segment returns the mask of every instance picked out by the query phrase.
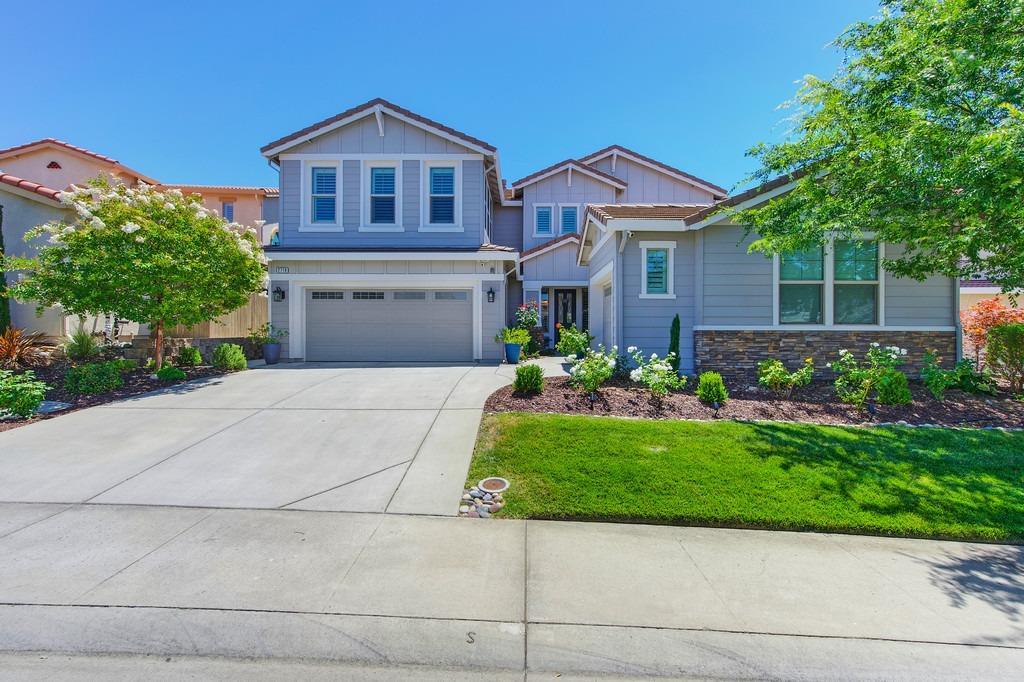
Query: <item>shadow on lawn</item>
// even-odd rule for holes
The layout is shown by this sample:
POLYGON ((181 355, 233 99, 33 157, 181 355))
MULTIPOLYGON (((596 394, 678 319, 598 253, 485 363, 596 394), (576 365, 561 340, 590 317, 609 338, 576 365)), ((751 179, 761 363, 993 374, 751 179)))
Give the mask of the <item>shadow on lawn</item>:
POLYGON ((1020 542, 1024 539, 1024 435, 989 431, 835 427, 826 431, 782 423, 752 423, 754 436, 748 446, 751 453, 765 460, 773 459, 785 471, 800 467, 825 480, 821 484, 828 492, 852 501, 863 511, 888 516, 910 513, 935 526, 936 535, 945 536, 952 527, 970 527, 991 532, 989 539, 1020 542))

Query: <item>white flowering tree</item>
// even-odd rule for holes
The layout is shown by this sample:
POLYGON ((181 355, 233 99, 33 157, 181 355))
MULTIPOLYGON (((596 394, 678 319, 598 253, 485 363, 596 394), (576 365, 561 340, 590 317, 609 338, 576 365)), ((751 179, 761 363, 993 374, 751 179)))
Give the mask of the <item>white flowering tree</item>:
POLYGON ((163 193, 143 184, 134 188, 97 181, 85 188, 73 187, 61 195, 61 202, 75 211, 74 222, 57 221, 36 227, 26 235, 26 241, 48 236, 48 243, 41 245, 36 259, 6 259, 3 268, 25 270, 24 278, 9 288, 14 297, 44 306, 59 305, 72 315, 112 314, 120 318, 150 323, 155 342, 157 367, 163 364, 163 334, 166 326, 198 324, 243 306, 252 294, 262 288, 265 277, 265 260, 254 230, 227 221, 202 206, 197 196, 184 196, 178 189, 163 193))

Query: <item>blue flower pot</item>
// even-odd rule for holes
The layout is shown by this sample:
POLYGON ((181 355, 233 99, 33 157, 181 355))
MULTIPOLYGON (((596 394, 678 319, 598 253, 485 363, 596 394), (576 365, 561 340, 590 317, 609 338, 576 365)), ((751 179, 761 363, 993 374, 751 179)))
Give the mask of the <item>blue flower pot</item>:
POLYGON ((281 353, 281 344, 263 344, 263 356, 266 364, 269 365, 277 364, 279 362, 281 353))
POLYGON ((506 361, 510 364, 518 364, 520 359, 521 351, 521 345, 516 343, 504 343, 506 361))

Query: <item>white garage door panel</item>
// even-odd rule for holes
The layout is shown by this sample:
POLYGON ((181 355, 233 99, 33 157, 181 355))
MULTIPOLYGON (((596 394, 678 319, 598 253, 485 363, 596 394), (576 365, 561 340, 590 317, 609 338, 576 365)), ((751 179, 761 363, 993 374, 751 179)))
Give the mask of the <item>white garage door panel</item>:
POLYGON ((473 359, 472 342, 472 295, 469 290, 457 293, 463 300, 438 300, 435 290, 427 290, 423 299, 407 300, 409 290, 317 289, 306 292, 306 359, 310 361, 465 361, 473 359), (352 296, 355 291, 374 291, 383 293, 383 300, 361 300, 352 296))

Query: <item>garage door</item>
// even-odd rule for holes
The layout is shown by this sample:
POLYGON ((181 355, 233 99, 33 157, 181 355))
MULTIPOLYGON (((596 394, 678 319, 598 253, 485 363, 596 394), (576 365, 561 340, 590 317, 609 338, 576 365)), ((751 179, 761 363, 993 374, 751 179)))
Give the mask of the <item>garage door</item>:
POLYGON ((306 292, 306 359, 310 361, 469 361, 473 360, 472 309, 471 291, 455 290, 314 289, 306 292))

